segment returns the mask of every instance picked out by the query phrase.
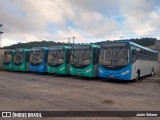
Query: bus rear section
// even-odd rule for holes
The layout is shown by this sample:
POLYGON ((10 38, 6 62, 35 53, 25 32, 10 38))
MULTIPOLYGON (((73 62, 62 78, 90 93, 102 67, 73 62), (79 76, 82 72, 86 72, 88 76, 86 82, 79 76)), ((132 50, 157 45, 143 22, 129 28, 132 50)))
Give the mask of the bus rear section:
POLYGON ((148 75, 152 75, 153 76, 158 70, 158 54, 157 52, 142 46, 138 45, 134 43, 131 43, 131 52, 132 52, 131 54, 132 71, 131 79, 133 79, 137 80, 141 77, 148 75))
POLYGON ((33 48, 31 49, 30 58, 30 71, 32 72, 36 72, 43 73, 47 72, 46 67, 47 62, 48 48, 40 47, 35 47, 37 48, 33 48))
POLYGON ((13 64, 14 54, 14 50, 5 50, 4 52, 3 65, 4 70, 11 71, 13 70, 13 64))
POLYGON ((99 62, 99 73, 98 71, 99 77, 101 77, 111 79, 129 80, 131 80, 131 69, 132 65, 130 63, 130 46, 128 42, 112 42, 110 43, 105 43, 101 45, 100 55, 99 62))
POLYGON ((48 73, 63 74, 69 74, 70 70, 69 72, 70 62, 69 64, 70 59, 71 47, 69 46, 53 46, 55 47, 50 47, 48 53, 47 67, 47 71, 48 73))
POLYGON ((80 45, 76 45, 72 47, 71 53, 70 64, 71 64, 70 67, 70 73, 71 75, 75 75, 89 77, 94 77, 98 76, 98 67, 99 53, 100 47, 96 45, 86 44, 82 44, 80 45))
POLYGON ((148 75, 154 74, 158 69, 158 55, 156 51, 151 50, 147 48, 131 42, 112 42, 108 43, 105 43, 101 45, 100 55, 99 66, 99 77, 101 77, 111 79, 130 80, 134 80, 136 81, 141 77, 148 75))
POLYGON ((15 49, 14 57, 13 66, 13 70, 16 71, 21 71, 25 72, 29 71, 29 66, 30 62, 29 64, 30 54, 30 50, 28 49, 17 49, 16 51, 15 49))

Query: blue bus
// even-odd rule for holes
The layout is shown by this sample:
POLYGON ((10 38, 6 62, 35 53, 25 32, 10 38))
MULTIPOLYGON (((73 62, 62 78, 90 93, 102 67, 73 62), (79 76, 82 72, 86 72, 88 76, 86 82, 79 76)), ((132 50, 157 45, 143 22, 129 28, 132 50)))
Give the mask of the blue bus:
POLYGON ((35 48, 31 48, 30 59, 30 71, 33 72, 38 72, 43 73, 47 72, 47 67, 46 67, 48 52, 48 48, 44 47, 33 47, 35 48))
POLYGON ((126 41, 119 41, 115 42, 112 42, 104 43, 101 45, 99 62, 99 73, 98 71, 99 77, 101 77, 111 79, 129 80, 133 80, 136 81, 141 77, 148 75, 153 75, 158 69, 158 53, 155 51, 139 45, 135 43, 126 41))

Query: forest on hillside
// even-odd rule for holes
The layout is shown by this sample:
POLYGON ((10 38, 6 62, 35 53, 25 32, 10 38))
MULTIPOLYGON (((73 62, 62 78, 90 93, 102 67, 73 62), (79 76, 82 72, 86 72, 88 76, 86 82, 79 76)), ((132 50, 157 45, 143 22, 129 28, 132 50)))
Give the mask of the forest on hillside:
POLYGON ((74 45, 72 44, 59 42, 47 41, 43 41, 45 40, 41 41, 36 41, 25 43, 20 43, 9 46, 6 46, 2 48, 5 49, 12 49, 25 48, 40 47, 44 47, 57 46, 61 45, 62 46, 66 45, 69 46, 74 45))
MULTIPOLYGON (((139 39, 138 38, 134 39, 127 39, 122 41, 130 41, 138 44, 146 47, 149 46, 155 45, 155 43, 157 39, 155 38, 143 38, 139 39)), ((95 43, 91 43, 93 44, 95 44, 99 45, 105 42, 110 42, 108 39, 107 41, 103 41, 95 43)), ((114 40, 117 41, 121 41, 119 40, 114 40)))
MULTIPOLYGON (((54 46, 65 45, 70 46, 75 44, 69 43, 56 42, 52 41, 46 41, 42 40, 44 41, 37 41, 25 43, 20 43, 9 46, 6 46, 2 48, 5 49, 12 49, 25 48, 40 47, 47 47, 54 46)), ((150 46, 155 45, 155 41, 158 39, 154 38, 144 38, 138 39, 139 38, 135 39, 127 39, 122 41, 130 41, 138 44, 144 46, 150 46)), ((95 44, 99 45, 105 42, 112 42, 108 40, 105 41, 104 41, 93 43, 89 43, 91 44, 95 44)), ((116 41, 118 41, 117 39, 116 41)))

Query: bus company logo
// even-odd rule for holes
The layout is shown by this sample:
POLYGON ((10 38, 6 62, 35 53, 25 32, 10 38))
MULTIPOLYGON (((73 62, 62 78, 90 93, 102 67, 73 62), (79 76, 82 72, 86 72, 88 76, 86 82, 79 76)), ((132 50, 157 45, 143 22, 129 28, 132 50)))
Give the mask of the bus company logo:
POLYGON ((11 114, 11 112, 2 112, 2 117, 12 117, 11 114))
POLYGON ((2 112, 2 117, 19 117, 23 118, 24 117, 42 117, 41 113, 33 112, 2 112))

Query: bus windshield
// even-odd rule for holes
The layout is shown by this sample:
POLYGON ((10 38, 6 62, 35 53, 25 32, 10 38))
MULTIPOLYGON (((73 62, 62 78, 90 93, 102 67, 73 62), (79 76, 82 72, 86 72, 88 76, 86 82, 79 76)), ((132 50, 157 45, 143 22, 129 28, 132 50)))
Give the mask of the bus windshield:
POLYGON ((50 49, 48 53, 48 64, 51 66, 60 65, 64 63, 64 51, 61 47, 61 49, 56 48, 58 49, 54 48, 56 49, 50 49))
POLYGON ((102 45, 102 47, 100 53, 100 63, 101 65, 116 66, 124 66, 129 64, 129 51, 128 44, 126 43, 111 43, 113 44, 108 44, 102 45))
POLYGON ((23 60, 23 52, 15 52, 14 55, 14 63, 15 65, 19 65, 22 64, 23 60))
POLYGON ((44 57, 44 53, 43 49, 39 49, 41 50, 32 50, 30 56, 30 62, 31 64, 36 66, 41 64, 43 61, 44 57))
POLYGON ((12 61, 12 52, 4 52, 4 64, 7 65, 11 63, 12 61))
POLYGON ((92 49, 88 46, 76 46, 72 48, 71 58, 70 63, 71 61, 71 65, 87 65, 91 64, 92 53, 92 49))

